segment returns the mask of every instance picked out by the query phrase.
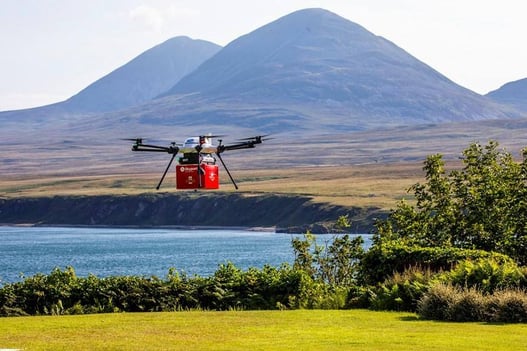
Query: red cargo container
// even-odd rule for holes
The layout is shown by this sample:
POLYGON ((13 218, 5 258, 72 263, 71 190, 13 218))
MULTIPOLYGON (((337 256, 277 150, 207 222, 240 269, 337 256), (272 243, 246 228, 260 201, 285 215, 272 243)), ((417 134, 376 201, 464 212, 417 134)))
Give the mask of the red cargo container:
MULTIPOLYGON (((200 185, 198 178, 197 164, 189 164, 185 165, 176 165, 176 185, 177 189, 198 189, 200 185)), ((201 188, 210 189, 219 189, 219 180, 218 165, 212 165, 202 164, 201 168, 203 171, 201 175, 201 184, 201 188)))

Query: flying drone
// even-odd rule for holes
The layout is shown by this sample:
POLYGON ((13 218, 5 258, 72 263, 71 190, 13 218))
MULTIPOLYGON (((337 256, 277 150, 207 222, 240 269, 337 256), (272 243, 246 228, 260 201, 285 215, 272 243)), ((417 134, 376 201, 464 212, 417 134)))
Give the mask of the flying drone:
POLYGON ((156 188, 159 189, 169 169, 177 155, 181 154, 182 156, 178 158, 178 165, 176 165, 176 189, 219 189, 219 175, 218 166, 216 163, 216 157, 219 159, 235 188, 238 189, 237 185, 225 164, 221 155, 223 152, 228 151, 253 148, 257 145, 268 139, 265 139, 266 135, 257 136, 240 139, 235 143, 228 145, 223 144, 222 139, 218 139, 218 145, 212 145, 212 139, 222 137, 211 134, 187 138, 183 144, 177 144, 173 142, 168 146, 161 146, 143 143, 144 138, 126 139, 135 142, 132 146, 132 151, 149 152, 165 152, 172 155, 170 160, 156 188))

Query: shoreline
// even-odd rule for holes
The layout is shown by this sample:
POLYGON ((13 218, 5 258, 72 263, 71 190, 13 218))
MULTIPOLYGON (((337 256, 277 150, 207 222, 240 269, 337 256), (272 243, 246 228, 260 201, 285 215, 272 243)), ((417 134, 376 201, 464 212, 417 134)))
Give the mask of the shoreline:
POLYGON ((119 228, 201 230, 238 230, 285 233, 299 233, 330 234, 334 232, 333 223, 341 216, 347 216, 354 226, 348 230, 352 233, 369 233, 376 218, 385 216, 376 208, 351 208, 312 203, 308 197, 266 196, 244 197, 234 194, 192 199, 180 195, 130 196, 93 196, 81 197, 59 196, 41 198, 0 200, 0 225, 36 227, 41 226, 54 227, 119 228))
POLYGON ((188 225, 96 225, 74 224, 50 224, 28 223, 0 223, 0 227, 47 227, 70 228, 100 228, 123 229, 165 229, 188 230, 239 230, 259 232, 272 232, 276 233, 276 227, 246 226, 210 226, 188 225))

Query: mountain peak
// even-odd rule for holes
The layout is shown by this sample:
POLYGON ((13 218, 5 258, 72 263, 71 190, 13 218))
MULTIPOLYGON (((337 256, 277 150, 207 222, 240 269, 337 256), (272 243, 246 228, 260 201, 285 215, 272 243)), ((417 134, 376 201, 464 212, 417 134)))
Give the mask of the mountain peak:
POLYGON ((169 39, 147 50, 129 62, 88 86, 80 92, 63 103, 69 111, 94 112, 102 112, 116 110, 142 104, 170 88, 179 81, 182 77, 191 72, 201 63, 219 51, 221 47, 208 41, 192 39, 186 36, 180 36, 169 39))
POLYGON ((363 59, 361 55, 382 50, 391 57, 401 56, 400 49, 384 39, 369 32, 361 26, 323 9, 314 8, 295 11, 234 40, 198 70, 186 77, 173 88, 163 95, 194 93, 224 93, 237 91, 246 94, 251 92, 247 88, 247 83, 254 82, 271 74, 286 74, 291 78, 296 75, 317 74, 343 68, 352 70, 355 62, 363 59))
POLYGON ((174 95, 192 99, 199 98, 201 103, 222 101, 225 105, 238 103, 291 108, 304 114, 323 111, 329 116, 341 115, 336 122, 324 121, 329 125, 357 129, 370 128, 370 125, 428 123, 507 117, 505 113, 493 102, 453 82, 391 42, 370 32, 357 24, 326 10, 315 8, 293 12, 236 39, 169 90, 164 96, 174 95))

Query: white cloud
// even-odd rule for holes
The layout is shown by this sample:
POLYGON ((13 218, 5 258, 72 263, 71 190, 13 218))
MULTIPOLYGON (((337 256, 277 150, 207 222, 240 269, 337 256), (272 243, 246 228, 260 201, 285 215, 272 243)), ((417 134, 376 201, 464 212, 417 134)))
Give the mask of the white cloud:
POLYGON ((171 4, 168 8, 166 12, 171 18, 182 17, 195 17, 199 15, 200 13, 201 12, 197 9, 192 8, 188 7, 183 7, 171 4))
POLYGON ((157 32, 161 31, 165 23, 165 19, 162 12, 158 9, 144 5, 140 5, 129 11, 129 15, 132 20, 138 21, 142 23, 154 31, 157 32))

